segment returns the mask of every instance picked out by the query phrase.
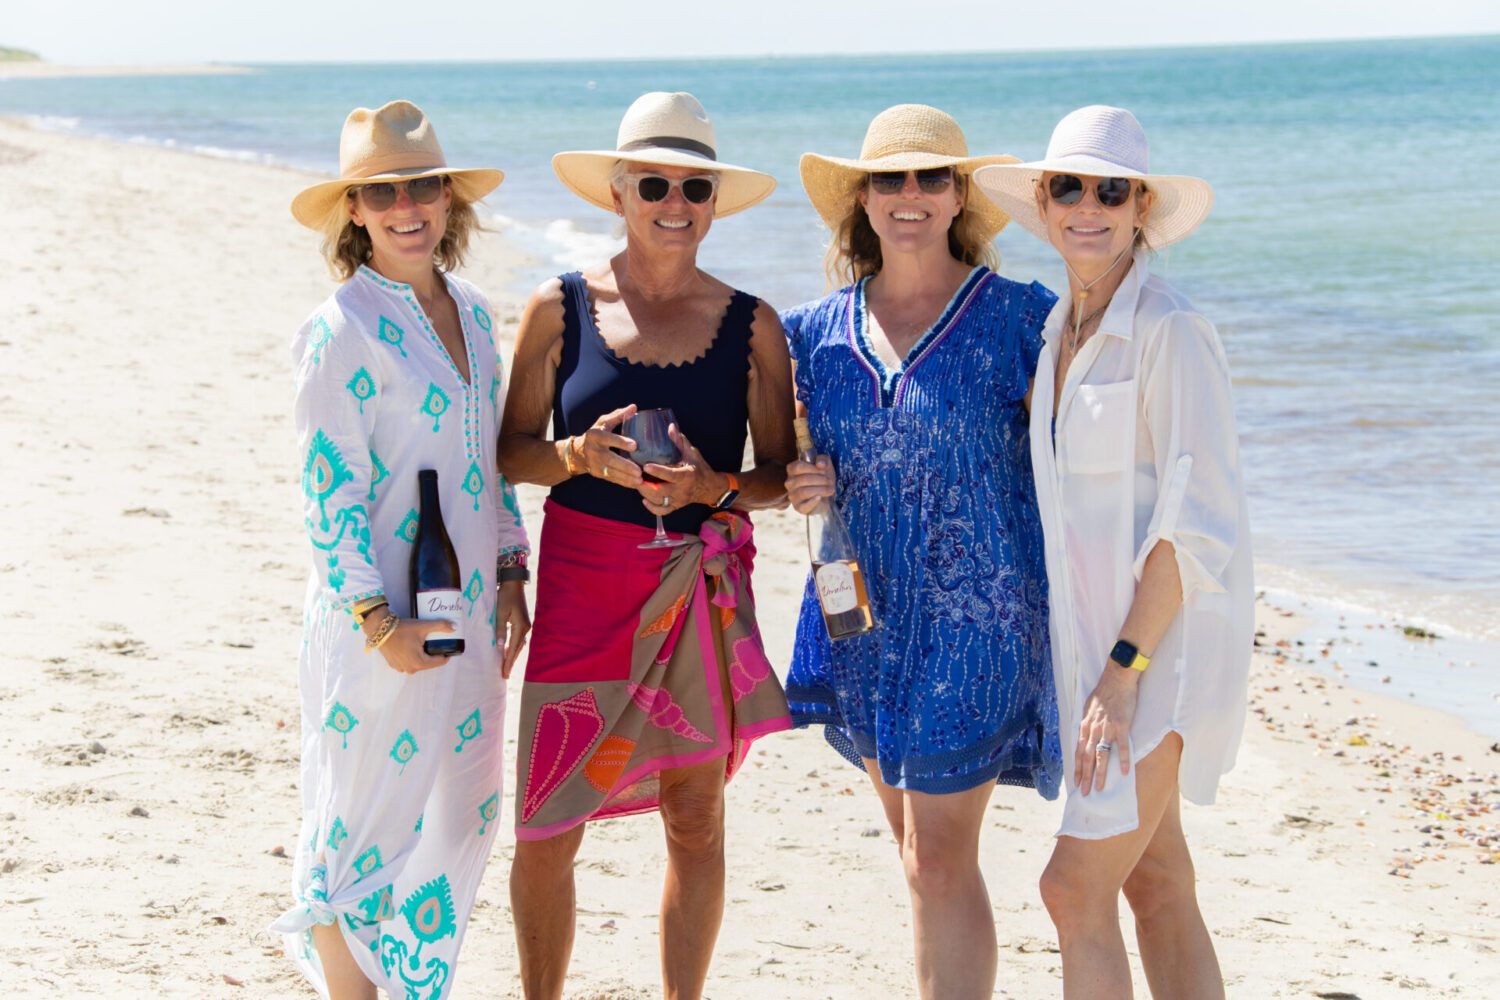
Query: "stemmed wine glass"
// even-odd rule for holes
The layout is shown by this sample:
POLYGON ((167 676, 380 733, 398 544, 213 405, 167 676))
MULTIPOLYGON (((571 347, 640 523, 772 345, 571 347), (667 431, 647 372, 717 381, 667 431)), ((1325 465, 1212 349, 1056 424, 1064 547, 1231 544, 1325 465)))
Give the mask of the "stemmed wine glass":
MULTIPOLYGON (((643 477, 647 482, 658 483, 662 480, 645 473, 645 466, 649 463, 664 465, 676 465, 682 458, 680 450, 670 437, 669 428, 675 421, 675 416, 670 408, 640 410, 623 421, 621 434, 635 441, 637 448, 626 456, 641 468, 643 477)), ((672 538, 666 534, 661 514, 657 514, 656 534, 652 540, 638 545, 642 549, 666 548, 689 544, 688 538, 672 538)))

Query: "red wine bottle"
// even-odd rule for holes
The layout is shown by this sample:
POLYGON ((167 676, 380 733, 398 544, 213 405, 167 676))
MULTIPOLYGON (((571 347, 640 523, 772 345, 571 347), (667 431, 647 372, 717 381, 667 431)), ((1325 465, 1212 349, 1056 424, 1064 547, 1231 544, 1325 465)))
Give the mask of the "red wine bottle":
POLYGON ((419 621, 450 621, 455 627, 454 633, 435 633, 424 641, 423 651, 432 656, 452 656, 464 653, 465 644, 462 634, 464 604, 458 559, 444 525, 438 491, 437 474, 434 470, 421 470, 418 474, 419 496, 419 522, 410 564, 410 584, 413 618, 419 621))

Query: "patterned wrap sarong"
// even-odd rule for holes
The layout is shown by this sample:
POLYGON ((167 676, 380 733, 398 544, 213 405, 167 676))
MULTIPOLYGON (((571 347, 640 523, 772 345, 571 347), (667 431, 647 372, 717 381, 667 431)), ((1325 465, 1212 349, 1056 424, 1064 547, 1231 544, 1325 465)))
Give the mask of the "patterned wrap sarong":
POLYGON ((548 500, 542 530, 533 639, 522 692, 516 816, 518 839, 547 839, 588 820, 655 810, 661 771, 724 757, 727 781, 738 770, 755 738, 791 727, 785 695, 766 657, 756 623, 750 577, 755 552, 749 518, 732 512, 709 517, 693 544, 670 549, 639 549, 652 530, 574 511, 548 500))

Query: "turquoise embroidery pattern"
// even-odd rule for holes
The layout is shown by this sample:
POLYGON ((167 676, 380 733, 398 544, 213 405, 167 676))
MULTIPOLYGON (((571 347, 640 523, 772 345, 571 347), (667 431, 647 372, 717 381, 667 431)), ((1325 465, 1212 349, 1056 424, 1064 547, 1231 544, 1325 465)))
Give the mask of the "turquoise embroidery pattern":
POLYGON ((320 429, 314 433, 304 465, 302 485, 305 496, 319 504, 321 530, 326 531, 330 530, 330 521, 325 504, 344 483, 351 481, 353 477, 341 453, 328 436, 320 429))
POLYGON ((332 340, 332 330, 326 319, 321 316, 315 322, 309 334, 308 345, 313 351, 313 365, 319 364, 321 360, 321 350, 332 340))
POLYGON ((478 737, 482 732, 482 728, 479 709, 475 708, 456 728, 460 738, 460 742, 455 748, 455 753, 461 752, 468 742, 478 737))
POLYGON ((385 316, 381 316, 378 327, 378 333, 379 339, 397 348, 403 358, 409 357, 403 346, 404 331, 385 316))
POLYGON ((468 604, 467 615, 472 618, 472 612, 483 592, 483 579, 479 570, 475 569, 464 591, 468 604))
POLYGON ((345 825, 340 817, 336 817, 331 827, 329 835, 326 842, 327 846, 330 850, 338 850, 342 843, 347 839, 348 835, 345 825))
POLYGON ((373 845, 357 856, 353 863, 353 867, 359 879, 363 879, 381 868, 383 864, 381 853, 377 845, 373 845))
POLYGON ((478 833, 479 836, 484 836, 490 822, 494 821, 498 814, 499 803, 498 791, 492 793, 477 809, 483 821, 478 833))
POLYGON ((419 520, 418 512, 414 508, 409 511, 396 530, 395 537, 409 543, 414 543, 417 536, 419 520))
POLYGON ((462 491, 473 496, 473 507, 474 511, 479 511, 479 497, 483 491, 484 485, 483 475, 476 461, 472 462, 461 486, 462 491))
POLYGON ((354 478, 340 451, 320 428, 313 436, 304 465, 302 487, 307 499, 318 503, 319 515, 316 525, 311 517, 305 518, 305 525, 314 546, 327 553, 327 585, 334 591, 340 590, 347 577, 334 550, 352 527, 359 552, 367 564, 374 564, 369 553, 370 539, 368 514, 362 504, 352 504, 337 510, 331 520, 327 507, 329 501, 340 488, 354 478), (331 537, 327 537, 333 526, 333 519, 338 521, 338 531, 331 537))
POLYGON ((332 728, 343 736, 343 749, 348 749, 347 738, 349 733, 360 721, 341 703, 336 701, 330 709, 323 728, 332 728))
POLYGON ((405 900, 400 909, 412 936, 418 943, 415 951, 409 952, 405 942, 389 934, 382 935, 380 953, 382 968, 388 976, 395 972, 406 986, 406 1000, 423 1000, 426 989, 425 1000, 438 1000, 450 974, 449 965, 437 957, 431 958, 424 964, 421 960, 422 948, 457 934, 456 913, 447 876, 441 875, 424 885, 405 900), (416 978, 425 966, 426 976, 416 978))
POLYGON ((449 397, 438 387, 430 382, 427 396, 419 412, 434 418, 433 429, 434 433, 438 432, 441 416, 448 410, 450 403, 449 397))
POLYGON ((346 914, 346 921, 352 929, 393 919, 394 913, 390 887, 386 886, 361 899, 357 904, 363 917, 358 920, 350 914, 346 914))
POLYGON ((401 765, 400 774, 404 774, 404 768, 411 761, 418 751, 418 746, 414 738, 408 730, 403 730, 395 742, 389 754, 392 759, 401 765))
POLYGON ((480 305, 476 304, 473 307, 473 312, 477 323, 484 331, 489 332, 492 324, 489 314, 480 305))
POLYGON ((516 497, 514 488, 508 481, 502 480, 501 496, 504 507, 511 515, 517 528, 522 526, 522 515, 516 497))
POLYGON ((363 415, 363 403, 374 397, 376 393, 375 383, 365 368, 361 366, 354 374, 346 386, 359 402, 359 410, 363 415))
POLYGON ((373 449, 370 449, 370 457, 373 470, 369 494, 366 499, 372 502, 376 500, 376 487, 388 477, 390 473, 373 449))
POLYGON ((414 832, 421 833, 425 817, 425 813, 421 814, 414 828, 414 832))
POLYGON ((492 379, 489 395, 492 408, 498 408, 498 396, 501 384, 500 378, 498 375, 492 379))

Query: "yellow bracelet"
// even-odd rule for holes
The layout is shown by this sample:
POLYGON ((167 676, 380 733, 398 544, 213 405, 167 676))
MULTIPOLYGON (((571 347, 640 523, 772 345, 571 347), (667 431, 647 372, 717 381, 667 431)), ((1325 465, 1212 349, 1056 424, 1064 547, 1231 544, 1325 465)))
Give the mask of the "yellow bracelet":
POLYGON ((576 476, 578 472, 574 464, 575 458, 573 452, 573 437, 565 438, 564 447, 563 458, 566 470, 570 477, 576 476))

